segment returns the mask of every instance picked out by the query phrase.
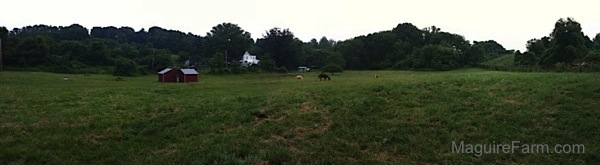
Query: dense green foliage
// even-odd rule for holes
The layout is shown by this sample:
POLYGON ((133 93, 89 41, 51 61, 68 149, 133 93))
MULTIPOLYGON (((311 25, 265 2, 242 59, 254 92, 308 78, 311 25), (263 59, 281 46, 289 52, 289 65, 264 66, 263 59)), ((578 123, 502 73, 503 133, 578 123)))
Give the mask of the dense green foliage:
POLYGON ((552 68, 569 67, 574 66, 579 68, 590 67, 596 67, 600 65, 600 61, 595 56, 600 52, 599 41, 598 41, 600 33, 591 41, 588 37, 583 34, 580 24, 572 18, 565 19, 561 18, 555 24, 554 30, 552 32, 549 37, 547 36, 540 39, 533 39, 527 42, 527 51, 523 53, 519 52, 515 53, 515 65, 534 66, 538 65, 545 68, 552 68))
POLYGON ((254 43, 250 33, 243 30, 242 28, 235 24, 229 23, 224 23, 216 26, 211 29, 210 33, 207 33, 206 39, 204 45, 206 50, 206 54, 210 55, 214 55, 216 53, 222 53, 226 56, 222 59, 224 65, 226 60, 229 64, 233 63, 237 63, 241 59, 244 52, 249 50, 254 43))
POLYGON ((477 42, 474 50, 469 42, 459 35, 441 31, 442 30, 434 26, 428 28, 420 29, 409 23, 404 23, 389 31, 384 31, 354 38, 346 41, 340 42, 336 48, 344 57, 347 63, 347 69, 386 69, 390 68, 403 69, 422 69, 445 70, 453 69, 471 65, 483 61, 483 53, 487 54, 506 51, 502 46, 494 45, 495 41, 477 42))
POLYGON ((483 42, 474 41, 473 46, 474 47, 478 47, 480 46, 484 51, 483 56, 484 54, 484 59, 481 60, 483 61, 487 61, 493 59, 494 59, 503 55, 510 54, 514 53, 511 51, 506 50, 503 46, 495 41, 491 40, 487 41, 481 41, 483 42))
POLYGON ((185 67, 192 65, 203 67, 210 67, 211 73, 229 74, 234 72, 239 73, 261 71, 294 70, 299 66, 322 69, 330 64, 353 70, 409 69, 420 70, 451 70, 457 68, 479 66, 483 62, 499 58, 505 55, 515 54, 514 65, 526 67, 541 67, 549 69, 571 65, 584 66, 600 66, 596 56, 600 51, 600 33, 591 40, 582 33, 581 25, 572 18, 558 20, 550 36, 527 41, 527 49, 524 53, 505 49, 502 45, 493 40, 469 42, 462 35, 445 32, 434 26, 420 29, 409 23, 402 23, 390 30, 365 35, 342 41, 334 41, 325 37, 304 42, 298 39, 290 29, 272 28, 254 43, 250 33, 233 23, 224 23, 217 25, 204 37, 152 26, 147 32, 143 29, 137 32, 129 27, 93 27, 88 35, 86 28, 76 24, 65 27, 56 27, 43 25, 29 26, 9 31, 0 29, 0 37, 4 38, 3 60, 7 67, 34 67, 45 66, 49 71, 69 73, 80 73, 88 67, 114 67, 118 58, 129 58, 146 70, 152 72, 177 65, 185 67), (257 56, 261 64, 253 68, 240 68, 239 61, 246 50, 257 56))
POLYGON ((89 34, 88 29, 77 24, 65 27, 58 27, 43 25, 28 26, 20 29, 16 28, 10 31, 7 37, 3 38, 3 58, 5 66, 14 67, 45 67, 50 71, 66 73, 79 73, 86 72, 86 68, 93 67, 116 66, 117 59, 127 58, 144 67, 143 69, 153 72, 174 65, 174 56, 183 56, 195 63, 200 62, 200 56, 203 52, 202 47, 202 38, 192 34, 186 34, 178 31, 168 30, 157 27, 151 27, 147 33, 144 29, 137 32, 128 27, 117 28, 113 27, 94 27, 89 34))
POLYGON ((296 38, 292 32, 288 29, 273 28, 269 30, 265 36, 261 39, 257 40, 256 44, 259 49, 259 54, 267 54, 271 56, 269 58, 274 60, 278 67, 284 67, 288 69, 293 69, 300 65, 299 62, 301 50, 302 41, 296 38))
POLYGON ((341 66, 333 64, 329 65, 328 65, 324 67, 322 71, 324 72, 328 72, 332 74, 332 75, 337 72, 343 72, 343 70, 341 66))
POLYGON ((137 71, 137 66, 135 62, 129 59, 121 57, 122 58, 117 59, 115 63, 115 71, 113 74, 113 75, 118 76, 135 76, 137 71))
POLYGON ((253 74, 229 76, 202 75, 200 82, 192 84, 158 83, 155 76, 123 77, 118 81, 110 75, 68 75, 69 81, 63 81, 64 74, 32 72, 0 72, 0 160, 0 164, 281 164, 557 164, 596 164, 599 158, 598 123, 600 101, 600 77, 594 73, 519 73, 473 70, 458 70, 446 72, 375 71, 349 71, 333 76, 331 81, 319 82, 316 73, 304 73, 304 81, 279 74, 253 74), (462 141, 473 144, 508 144, 516 140, 524 144, 585 144, 585 153, 573 154, 485 154, 479 157, 472 154, 452 153, 452 141, 462 141))
POLYGON ((476 42, 477 48, 471 49, 471 44, 460 35, 444 32, 434 26, 428 28, 420 29, 409 23, 400 24, 392 30, 375 33, 340 42, 328 39, 324 37, 306 42, 300 40, 288 29, 274 28, 269 30, 255 42, 248 33, 236 24, 224 23, 216 26, 204 37, 178 31, 152 27, 147 32, 143 29, 136 31, 129 27, 93 27, 88 34, 88 29, 77 24, 65 27, 39 25, 16 28, 11 31, 0 31, 1 37, 5 37, 3 62, 10 67, 36 67, 51 68, 47 71, 70 73, 81 73, 89 67, 114 67, 117 59, 126 58, 132 60, 146 70, 152 72, 176 65, 183 67, 190 65, 210 66, 212 73, 228 74, 232 70, 261 70, 274 71, 278 69, 293 70, 299 66, 323 69, 326 65, 334 65, 348 69, 424 69, 447 70, 475 64, 507 50, 494 41, 476 42), (238 61, 245 51, 256 54, 264 65, 253 68, 239 68, 238 61), (213 58, 220 53, 223 58, 213 58), (422 48, 437 49, 421 51, 422 48), (443 52, 445 54, 423 54, 443 52))

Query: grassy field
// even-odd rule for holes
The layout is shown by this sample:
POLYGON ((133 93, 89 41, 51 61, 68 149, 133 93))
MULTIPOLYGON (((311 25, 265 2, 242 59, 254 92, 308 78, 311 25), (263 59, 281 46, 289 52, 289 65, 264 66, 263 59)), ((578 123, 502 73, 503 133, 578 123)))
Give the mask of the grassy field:
POLYGON ((510 67, 515 66, 514 61, 514 54, 510 54, 508 55, 504 55, 494 59, 487 61, 481 64, 491 66, 499 66, 510 67))
POLYGON ((595 164, 600 163, 600 111, 600 75, 596 73, 515 73, 466 69, 445 72, 365 71, 349 71, 332 76, 332 81, 319 82, 315 73, 304 74, 304 81, 278 74, 255 74, 220 76, 200 75, 200 82, 190 84, 158 83, 156 76, 125 78, 122 82, 109 75, 69 75, 69 81, 63 81, 63 74, 32 72, 0 72, 0 164, 177 164, 406 164, 410 163, 423 164, 595 164), (518 140, 523 144, 585 144, 585 153, 573 154, 526 154, 522 153, 477 155, 462 153, 452 153, 452 141, 474 144, 503 144, 518 140))

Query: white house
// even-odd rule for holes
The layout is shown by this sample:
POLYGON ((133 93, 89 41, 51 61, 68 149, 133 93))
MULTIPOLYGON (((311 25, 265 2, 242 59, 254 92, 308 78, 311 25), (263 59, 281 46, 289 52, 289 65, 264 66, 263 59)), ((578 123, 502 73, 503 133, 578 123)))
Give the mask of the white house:
POLYGON ((254 55, 248 54, 250 53, 246 51, 241 60, 239 60, 241 66, 249 66, 259 64, 260 60, 259 61, 256 57, 256 55, 254 55))

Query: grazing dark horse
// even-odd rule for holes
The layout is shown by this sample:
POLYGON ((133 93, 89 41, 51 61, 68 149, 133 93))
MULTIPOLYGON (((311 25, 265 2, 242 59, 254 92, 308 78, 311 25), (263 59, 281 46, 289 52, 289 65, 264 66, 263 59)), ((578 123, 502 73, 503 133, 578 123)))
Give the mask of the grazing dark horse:
POLYGON ((326 80, 330 81, 330 77, 326 74, 324 73, 322 73, 318 75, 318 77, 320 81, 325 80, 326 80))

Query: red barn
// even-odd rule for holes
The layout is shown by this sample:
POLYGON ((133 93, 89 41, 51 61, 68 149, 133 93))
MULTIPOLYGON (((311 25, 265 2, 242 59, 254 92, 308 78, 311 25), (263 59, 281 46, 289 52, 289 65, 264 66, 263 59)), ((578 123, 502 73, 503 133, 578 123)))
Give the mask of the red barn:
POLYGON ((177 71, 174 70, 170 68, 167 68, 157 73, 158 74, 158 78, 159 82, 177 82, 177 71))
POLYGON ((179 82, 185 82, 183 83, 190 82, 197 82, 198 80, 198 72, 194 69, 180 69, 180 73, 179 82))

